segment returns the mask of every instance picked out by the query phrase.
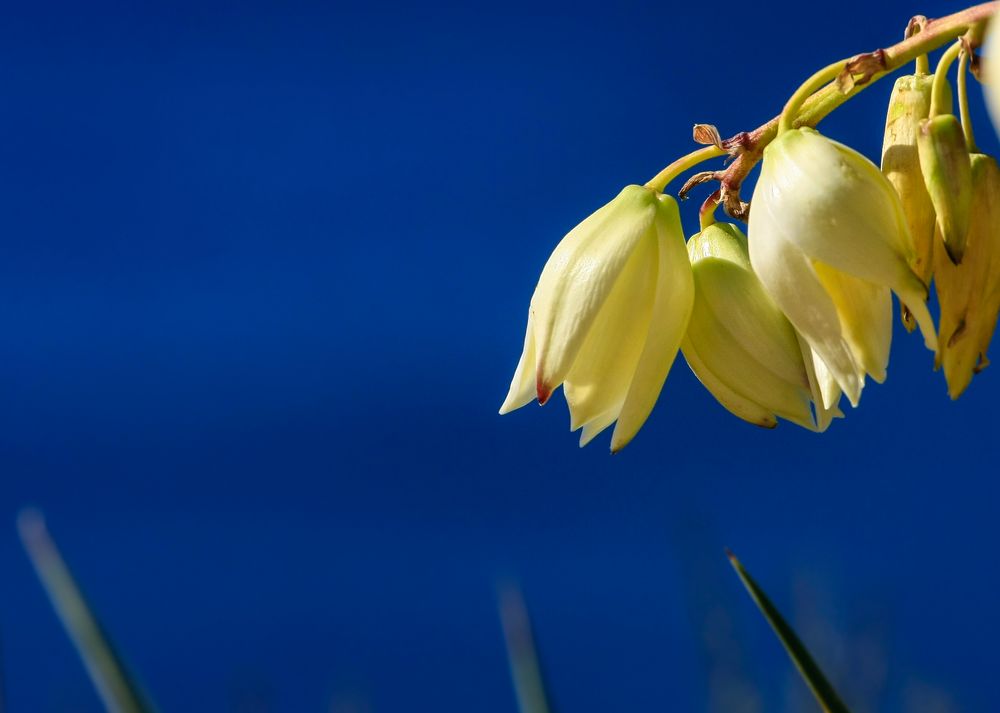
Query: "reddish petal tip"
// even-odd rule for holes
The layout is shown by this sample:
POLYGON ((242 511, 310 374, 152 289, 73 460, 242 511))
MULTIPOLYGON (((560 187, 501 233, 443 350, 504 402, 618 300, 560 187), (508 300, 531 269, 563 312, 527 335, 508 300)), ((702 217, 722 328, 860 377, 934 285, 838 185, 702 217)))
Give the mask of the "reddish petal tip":
POLYGON ((537 398, 539 405, 544 405, 552 395, 553 389, 540 380, 539 379, 536 383, 537 398))

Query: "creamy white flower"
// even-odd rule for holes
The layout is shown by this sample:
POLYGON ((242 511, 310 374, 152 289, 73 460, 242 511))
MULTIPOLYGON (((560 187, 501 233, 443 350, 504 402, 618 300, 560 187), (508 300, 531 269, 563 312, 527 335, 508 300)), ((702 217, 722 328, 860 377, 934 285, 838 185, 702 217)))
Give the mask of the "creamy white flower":
POLYGON ((814 431, 824 431, 834 416, 843 415, 835 408, 827 410, 822 404, 821 390, 815 375, 811 350, 801 342, 795 330, 767 292, 751 268, 745 235, 734 225, 717 223, 707 227, 688 242, 695 284, 695 303, 682 348, 686 361, 702 383, 724 407, 736 416, 762 427, 774 428, 779 416, 814 431))
POLYGON ((581 447, 617 420, 611 443, 612 452, 620 450, 635 436, 654 406, 680 345, 691 311, 695 291, 675 200, 645 187, 628 186, 612 201, 587 218, 561 241, 546 263, 531 301, 523 352, 500 414, 517 409, 536 398, 543 405, 561 384, 571 412, 571 430, 582 429, 581 447))
POLYGON ((914 315, 928 348, 936 352, 937 344, 933 322, 926 306, 927 287, 910 268, 916 258, 902 207, 893 187, 875 165, 856 151, 826 138, 809 128, 784 131, 765 149, 762 169, 753 198, 749 224, 749 250, 752 266, 779 307, 813 350, 825 408, 834 408, 841 389, 854 406, 859 401, 866 373, 879 382, 885 378, 892 333, 891 289, 914 315))

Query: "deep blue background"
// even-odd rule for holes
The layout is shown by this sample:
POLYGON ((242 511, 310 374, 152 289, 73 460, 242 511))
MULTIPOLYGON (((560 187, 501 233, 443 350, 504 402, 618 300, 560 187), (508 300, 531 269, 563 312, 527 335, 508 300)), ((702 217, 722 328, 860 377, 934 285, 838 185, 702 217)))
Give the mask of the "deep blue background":
MULTIPOLYGON (((98 711, 97 701, 16 540, 13 515, 24 505, 38 505, 105 623, 164 711, 514 711, 494 601, 496 581, 513 576, 523 584, 560 712, 812 710, 777 644, 728 569, 722 547, 732 546, 792 618, 857 711, 988 711, 994 706, 998 613, 996 405, 1000 370, 989 369, 953 404, 918 337, 897 333, 888 384, 866 388, 862 406, 820 438, 789 425, 762 432, 727 415, 678 361, 655 413, 632 446, 611 458, 605 437, 579 451, 562 401, 496 416, 519 353, 528 299, 545 258, 562 234, 628 183, 644 181, 690 146, 690 125, 707 120, 729 135, 771 117, 802 78, 835 58, 897 41, 911 13, 945 14, 960 3, 778 3, 756 6, 724 0, 712 3, 425 4, 9 3, 0 14, 0 483, 0 627, 9 711, 98 711)), ((882 82, 823 124, 829 134, 877 158, 890 82, 882 82)), ((982 144, 995 150, 994 134, 977 109, 982 144)))

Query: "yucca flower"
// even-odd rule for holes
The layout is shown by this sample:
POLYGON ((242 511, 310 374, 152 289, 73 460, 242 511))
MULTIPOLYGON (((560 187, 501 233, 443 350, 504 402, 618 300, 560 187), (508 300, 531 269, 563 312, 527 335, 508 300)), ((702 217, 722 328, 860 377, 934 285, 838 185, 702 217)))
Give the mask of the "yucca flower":
MULTIPOLYGON (((917 145, 921 122, 929 116, 933 76, 929 74, 915 74, 899 77, 895 82, 888 106, 881 159, 881 170, 897 192, 904 210, 914 249, 914 271, 925 284, 930 284, 932 269, 932 251, 936 229, 935 211, 922 174, 917 145)), ((915 326, 908 314, 905 321, 908 330, 912 330, 915 326)))
POLYGON ((969 385, 974 374, 988 365, 987 352, 1000 310, 1000 168, 992 157, 975 152, 971 157, 973 196, 970 227, 964 259, 959 265, 954 265, 941 245, 935 248, 935 283, 941 310, 940 327, 941 338, 938 365, 943 367, 950 397, 956 400, 969 385))
POLYGON ((964 256, 972 209, 972 180, 969 150, 961 123, 957 117, 951 114, 942 114, 921 122, 917 143, 921 170, 925 184, 936 214, 937 230, 946 253, 955 265, 960 263, 964 256))
POLYGON ((893 187, 875 165, 862 155, 807 128, 784 131, 765 149, 762 169, 753 197, 749 223, 749 252, 752 266, 781 310, 813 350, 825 408, 834 408, 841 389, 853 406, 858 404, 866 374, 878 381, 885 379, 892 333, 891 289, 914 315, 929 349, 936 351, 936 333, 925 303, 928 288, 912 270, 916 258, 900 202, 893 187))
POLYGON ((738 417, 762 427, 774 428, 779 416, 813 431, 824 431, 834 416, 842 415, 837 409, 829 410, 823 408, 810 350, 775 303, 751 268, 745 235, 734 224, 715 223, 706 227, 687 243, 695 281, 695 303, 682 348, 682 353, 699 380, 725 408, 738 417), (804 359, 803 346, 810 357, 804 359))
POLYGON ((563 238, 546 263, 531 300, 523 351, 501 414, 517 409, 536 398, 543 405, 561 384, 571 413, 571 430, 582 429, 581 447, 617 420, 610 448, 616 452, 630 442, 650 414, 679 348, 691 311, 695 291, 675 199, 635 184, 624 189, 615 199, 594 213, 563 238))

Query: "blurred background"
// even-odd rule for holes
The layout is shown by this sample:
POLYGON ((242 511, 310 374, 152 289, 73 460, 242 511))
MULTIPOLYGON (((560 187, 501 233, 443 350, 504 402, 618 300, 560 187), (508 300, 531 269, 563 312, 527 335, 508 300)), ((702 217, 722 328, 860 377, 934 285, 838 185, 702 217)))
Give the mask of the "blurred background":
MULTIPOLYGON (((655 413, 632 445, 612 458, 606 435, 580 451, 561 396, 502 418, 496 415, 520 352, 528 300, 545 258, 563 234, 628 183, 643 182, 691 146, 691 124, 710 121, 726 136, 762 124, 810 72, 842 56, 897 42, 912 14, 942 15, 963 8, 961 2, 713 3, 127 3, 8 3, 0 13, 0 330, 0 625, 6 710, 95 712, 101 708, 18 543, 13 518, 24 505, 40 507, 95 610, 164 712, 515 711, 496 608, 497 582, 519 581, 530 608, 554 703, 561 713, 674 710, 743 712, 816 710, 775 639, 728 567, 723 547, 732 547, 803 636, 855 712, 945 713, 991 709, 1000 618, 997 606, 997 366, 986 370, 954 404, 919 337, 897 331, 888 383, 868 386, 861 407, 820 437, 785 423, 768 433, 725 413, 678 359, 655 413)), ((891 81, 882 81, 823 123, 824 131, 877 159, 891 81)), ((977 101, 979 143, 994 153, 997 141, 977 101)), ((692 231, 705 187, 687 204, 685 220, 692 231)))

